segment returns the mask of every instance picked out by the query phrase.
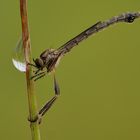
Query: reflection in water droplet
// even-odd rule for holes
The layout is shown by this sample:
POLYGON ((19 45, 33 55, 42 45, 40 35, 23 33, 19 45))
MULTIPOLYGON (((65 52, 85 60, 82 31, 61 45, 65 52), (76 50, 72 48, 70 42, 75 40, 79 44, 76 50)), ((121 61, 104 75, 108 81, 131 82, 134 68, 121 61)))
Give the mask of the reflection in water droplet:
POLYGON ((22 39, 20 39, 17 44, 16 48, 14 49, 13 56, 12 60, 13 64, 15 67, 17 69, 21 72, 25 72, 26 70, 26 66, 25 62, 24 53, 22 39))

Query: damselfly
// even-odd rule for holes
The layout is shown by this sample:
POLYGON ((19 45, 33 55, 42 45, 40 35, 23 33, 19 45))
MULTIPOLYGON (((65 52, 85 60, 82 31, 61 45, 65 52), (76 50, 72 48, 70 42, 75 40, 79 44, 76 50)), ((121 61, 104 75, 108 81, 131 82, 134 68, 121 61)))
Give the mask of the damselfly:
MULTIPOLYGON (((37 69, 34 73, 34 76, 31 77, 31 79, 35 80, 35 81, 46 75, 46 74, 51 72, 54 71, 60 60, 64 55, 70 51, 71 51, 72 48, 77 45, 82 41, 92 35, 108 27, 113 24, 121 22, 124 22, 131 23, 136 19, 140 17, 140 12, 131 13, 125 13, 118 16, 116 16, 110 19, 103 22, 100 21, 95 24, 78 35, 57 49, 47 49, 43 52, 41 53, 40 57, 34 60, 33 58, 34 64, 28 64, 32 66, 33 66, 37 69)), ((40 110, 39 115, 42 117, 52 105, 57 98, 60 93, 59 87, 57 82, 56 81, 55 74, 54 76, 54 82, 55 96, 48 102, 44 105, 44 107, 40 110)))

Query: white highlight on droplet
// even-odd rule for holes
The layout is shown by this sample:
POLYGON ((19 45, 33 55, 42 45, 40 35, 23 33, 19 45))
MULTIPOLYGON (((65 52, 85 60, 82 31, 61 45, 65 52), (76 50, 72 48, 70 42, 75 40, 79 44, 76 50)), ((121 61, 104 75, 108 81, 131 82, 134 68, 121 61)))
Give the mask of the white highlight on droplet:
POLYGON ((21 62, 14 59, 12 59, 13 64, 17 70, 19 70, 21 72, 26 72, 26 64, 21 62))

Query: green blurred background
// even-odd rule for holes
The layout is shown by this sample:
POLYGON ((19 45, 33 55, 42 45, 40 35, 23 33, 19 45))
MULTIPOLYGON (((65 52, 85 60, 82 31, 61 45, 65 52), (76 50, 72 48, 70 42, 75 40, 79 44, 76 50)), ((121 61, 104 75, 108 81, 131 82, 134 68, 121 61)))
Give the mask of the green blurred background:
MULTIPOLYGON (((42 140, 83 140, 87 139, 100 140, 140 140, 140 54, 140 19, 131 24, 132 25, 123 23, 111 27, 91 37, 72 50, 73 51, 64 57, 56 71, 58 80, 61 88, 61 95, 59 99, 45 117, 40 127, 42 140)), ((69 0, 71 1, 61 0, 57 1, 47 0, 39 1, 29 0, 28 6, 29 10, 29 17, 32 47, 32 53, 34 58, 38 57, 41 52, 47 48, 57 48, 70 39, 88 27, 100 20, 105 20, 113 16, 129 11, 140 11, 140 0, 118 0, 114 1, 110 0, 103 1, 99 0, 69 0)), ((0 51, 1 75, 0 82, 1 86, 0 103, 0 139, 7 140, 31 140, 29 124, 27 120, 28 114, 28 109, 26 87, 25 75, 17 71, 13 66, 11 60, 12 56, 12 52, 18 40, 21 33, 21 27, 19 9, 19 0, 12 1, 1 0, 0 9, 0 16, 1 20, 0 25, 0 51)), ((39 108, 54 95, 52 76, 47 76, 36 82, 36 91, 39 108)))

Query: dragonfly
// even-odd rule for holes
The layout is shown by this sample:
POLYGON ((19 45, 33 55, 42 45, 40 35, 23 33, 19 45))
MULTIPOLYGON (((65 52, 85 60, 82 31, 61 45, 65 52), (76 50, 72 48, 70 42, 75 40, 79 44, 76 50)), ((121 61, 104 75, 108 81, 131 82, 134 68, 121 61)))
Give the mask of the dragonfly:
POLYGON ((135 19, 140 18, 140 12, 127 12, 129 13, 124 13, 118 16, 113 17, 110 19, 102 22, 100 21, 90 27, 84 31, 79 34, 75 37, 56 49, 47 49, 41 53, 39 58, 33 59, 34 64, 29 63, 29 65, 30 65, 36 68, 36 70, 31 78, 31 79, 35 81, 43 77, 47 74, 53 72, 54 74, 54 87, 55 95, 52 99, 47 102, 39 112, 39 116, 41 116, 42 117, 49 109, 57 98, 60 93, 60 89, 55 77, 55 70, 58 65, 61 58, 66 54, 71 51, 72 48, 76 46, 82 41, 86 39, 90 36, 108 27, 113 24, 121 22, 132 23, 135 19))

